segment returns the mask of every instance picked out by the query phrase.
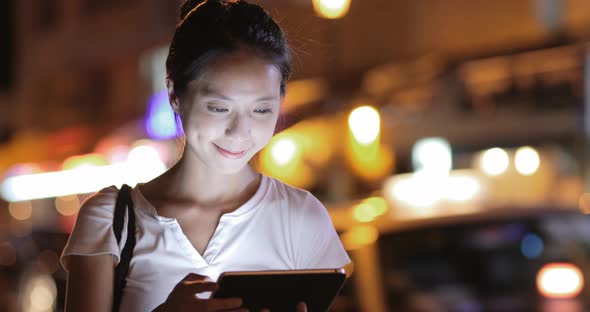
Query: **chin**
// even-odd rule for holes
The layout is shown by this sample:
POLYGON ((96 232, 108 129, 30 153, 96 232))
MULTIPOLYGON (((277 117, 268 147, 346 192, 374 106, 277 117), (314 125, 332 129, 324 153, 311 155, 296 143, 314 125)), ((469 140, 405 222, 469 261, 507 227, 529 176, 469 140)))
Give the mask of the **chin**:
POLYGON ((236 174, 240 172, 248 165, 248 161, 244 161, 242 160, 240 161, 223 161, 220 163, 218 163, 213 166, 216 171, 224 175, 231 175, 236 174))

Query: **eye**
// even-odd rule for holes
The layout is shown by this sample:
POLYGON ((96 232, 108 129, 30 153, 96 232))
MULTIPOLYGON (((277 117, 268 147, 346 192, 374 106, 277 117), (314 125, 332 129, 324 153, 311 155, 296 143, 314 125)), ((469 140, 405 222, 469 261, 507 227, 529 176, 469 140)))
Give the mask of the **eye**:
POLYGON ((272 113, 272 109, 268 108, 264 108, 262 109, 258 109, 254 110, 255 113, 260 114, 267 114, 272 113))
POLYGON ((215 113, 220 113, 227 112, 230 111, 226 108, 218 106, 214 106, 210 105, 206 107, 208 110, 215 113))

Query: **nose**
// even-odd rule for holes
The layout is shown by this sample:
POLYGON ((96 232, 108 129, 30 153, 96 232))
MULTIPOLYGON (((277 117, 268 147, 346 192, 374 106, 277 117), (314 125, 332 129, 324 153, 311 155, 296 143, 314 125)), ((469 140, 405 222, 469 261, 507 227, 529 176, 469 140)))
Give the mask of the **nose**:
POLYGON ((242 141, 246 140, 250 138, 251 131, 250 122, 249 118, 244 116, 235 116, 232 120, 227 128, 226 127, 225 133, 227 137, 235 141, 242 141))

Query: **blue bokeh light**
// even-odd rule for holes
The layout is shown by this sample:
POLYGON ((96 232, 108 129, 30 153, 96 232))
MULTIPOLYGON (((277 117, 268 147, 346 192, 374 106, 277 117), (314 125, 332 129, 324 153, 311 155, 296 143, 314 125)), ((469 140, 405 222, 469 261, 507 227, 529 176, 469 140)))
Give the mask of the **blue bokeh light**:
POLYGON ((544 245, 542 239, 538 235, 531 233, 527 233, 524 237, 521 242, 521 251, 523 255, 529 259, 533 259, 539 257, 544 249, 544 245))
POLYGON ((145 120, 145 128, 148 135, 154 139, 169 139, 177 136, 177 128, 174 113, 170 105, 166 89, 158 92, 151 97, 148 102, 147 113, 145 120))

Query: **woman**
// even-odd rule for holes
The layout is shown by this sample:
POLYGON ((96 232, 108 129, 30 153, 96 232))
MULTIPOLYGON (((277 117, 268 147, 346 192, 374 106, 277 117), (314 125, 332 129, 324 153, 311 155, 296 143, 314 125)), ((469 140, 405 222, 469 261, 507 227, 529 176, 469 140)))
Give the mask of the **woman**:
MULTIPOLYGON (((324 206, 309 192, 292 187, 256 172, 248 162, 267 144, 273 135, 290 70, 289 50, 282 30, 261 7, 241 1, 186 1, 181 8, 181 18, 172 40, 167 61, 167 85, 170 102, 184 131, 184 151, 177 163, 167 172, 147 183, 137 185, 131 193, 135 208, 137 241, 123 293, 121 311, 196 311, 239 310, 241 299, 208 299, 208 292, 215 290, 217 277, 225 271, 332 268, 342 267, 351 262, 340 242, 324 206)), ((66 305, 67 311, 110 311, 113 299, 113 271, 119 260, 122 247, 117 244, 112 230, 113 214, 117 191, 113 186, 91 196, 81 207, 75 227, 61 257, 68 274, 66 305)))

